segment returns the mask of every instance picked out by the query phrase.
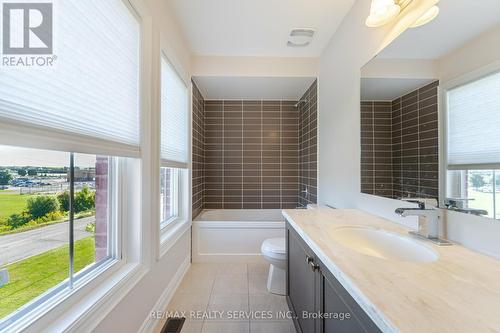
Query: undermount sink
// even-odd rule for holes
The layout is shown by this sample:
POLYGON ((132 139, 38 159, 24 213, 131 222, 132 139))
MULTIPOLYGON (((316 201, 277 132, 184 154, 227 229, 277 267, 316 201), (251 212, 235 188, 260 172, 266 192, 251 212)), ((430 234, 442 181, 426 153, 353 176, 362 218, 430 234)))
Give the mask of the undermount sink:
POLYGON ((389 232, 379 229, 367 227, 340 227, 333 230, 331 236, 334 241, 359 253, 370 256, 388 260, 392 260, 414 262, 432 262, 437 260, 440 256, 434 250, 408 237, 399 235, 395 233, 389 232))

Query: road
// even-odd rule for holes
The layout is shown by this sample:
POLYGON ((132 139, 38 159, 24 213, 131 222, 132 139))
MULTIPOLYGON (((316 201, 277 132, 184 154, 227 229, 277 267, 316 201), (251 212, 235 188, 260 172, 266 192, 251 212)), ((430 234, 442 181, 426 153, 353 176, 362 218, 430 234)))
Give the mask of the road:
MULTIPOLYGON (((36 229, 18 233, 0 236, 0 267, 5 264, 20 260, 24 258, 39 254, 69 243, 69 222, 64 222, 36 229)), ((75 233, 74 231, 75 241, 91 235, 91 233, 84 231, 87 224, 94 221, 94 217, 81 218, 75 221, 75 233)))

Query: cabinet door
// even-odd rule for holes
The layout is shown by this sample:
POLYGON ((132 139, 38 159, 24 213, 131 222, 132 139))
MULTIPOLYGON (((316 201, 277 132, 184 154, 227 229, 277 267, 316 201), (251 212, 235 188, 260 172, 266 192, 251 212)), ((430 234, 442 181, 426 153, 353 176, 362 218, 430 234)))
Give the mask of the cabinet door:
POLYGON ((321 332, 328 333, 370 333, 381 332, 378 328, 363 310, 342 286, 329 271, 325 270, 322 264, 321 269, 320 295, 321 299, 320 304, 321 312, 328 316, 332 315, 337 317, 321 319, 319 324, 321 332), (350 317, 347 319, 347 314, 350 317))
POLYGON ((287 296, 293 312, 297 317, 298 326, 303 333, 315 333, 315 320, 303 316, 303 312, 310 313, 315 312, 315 299, 317 272, 312 270, 307 258, 314 260, 314 255, 305 245, 298 235, 292 230, 287 228, 288 263, 287 270, 287 296))

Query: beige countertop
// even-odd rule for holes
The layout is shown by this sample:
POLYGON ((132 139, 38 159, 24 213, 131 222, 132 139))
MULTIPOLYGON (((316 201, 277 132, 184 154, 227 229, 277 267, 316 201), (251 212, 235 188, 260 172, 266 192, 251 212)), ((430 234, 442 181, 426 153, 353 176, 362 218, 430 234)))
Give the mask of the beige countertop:
POLYGON ((458 245, 439 247, 430 242, 417 240, 434 249, 440 256, 437 261, 429 263, 416 263, 381 259, 361 254, 333 241, 329 235, 341 226, 370 226, 405 235, 409 229, 389 221, 358 210, 339 210, 320 208, 304 210, 284 210, 283 214, 294 228, 350 294, 384 332, 474 332, 500 332, 500 261, 472 251, 458 245))

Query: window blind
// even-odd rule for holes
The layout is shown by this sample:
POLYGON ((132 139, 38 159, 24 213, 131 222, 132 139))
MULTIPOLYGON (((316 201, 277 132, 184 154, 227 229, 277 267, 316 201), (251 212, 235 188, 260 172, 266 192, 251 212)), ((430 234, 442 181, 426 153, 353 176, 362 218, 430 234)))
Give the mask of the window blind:
POLYGON ((161 65, 161 157, 164 166, 181 167, 187 167, 188 155, 188 89, 171 64, 162 56, 161 65))
MULTIPOLYGON (((53 2, 53 53, 57 57, 53 66, 16 68, 3 67, 0 75, 2 87, 0 91, 0 122, 10 123, 14 126, 28 126, 27 133, 33 133, 28 127, 45 130, 51 136, 54 132, 60 132, 67 138, 69 134, 84 137, 87 146, 91 140, 95 147, 117 144, 124 153, 124 147, 137 153, 139 149, 139 68, 140 27, 138 20, 122 0, 94 0, 90 1, 69 0, 53 2)), ((70 150, 79 151, 76 143, 70 150)))
POLYGON ((447 95, 448 113, 448 169, 487 169, 500 168, 500 73, 496 73, 448 91, 447 95))

